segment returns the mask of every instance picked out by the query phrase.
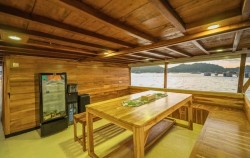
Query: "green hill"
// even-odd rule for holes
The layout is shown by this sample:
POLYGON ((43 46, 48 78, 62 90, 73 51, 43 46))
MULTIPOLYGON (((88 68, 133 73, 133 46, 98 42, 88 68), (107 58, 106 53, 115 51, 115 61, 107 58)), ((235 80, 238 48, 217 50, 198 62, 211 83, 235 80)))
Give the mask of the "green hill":
POLYGON ((168 72, 187 72, 191 73, 198 72, 221 72, 225 71, 225 68, 224 67, 212 64, 202 63, 197 63, 193 64, 189 64, 191 65, 186 64, 182 64, 175 67, 170 68, 169 67, 168 72))
POLYGON ((164 72, 164 68, 159 66, 146 66, 144 67, 135 67, 131 69, 131 72, 134 73, 163 73, 164 72))
MULTIPOLYGON (((199 73, 209 72, 213 72, 211 73, 218 72, 225 72, 230 71, 237 72, 239 71, 239 67, 233 68, 225 68, 221 66, 213 64, 201 63, 195 63, 193 64, 181 64, 179 65, 168 69, 168 72, 177 73, 194 73, 201 72, 199 73)), ((147 66, 145 67, 136 67, 132 68, 131 72, 134 73, 162 73, 164 72, 164 68, 160 66, 147 66)), ((245 72, 250 72, 250 66, 248 65, 247 64, 245 72)))

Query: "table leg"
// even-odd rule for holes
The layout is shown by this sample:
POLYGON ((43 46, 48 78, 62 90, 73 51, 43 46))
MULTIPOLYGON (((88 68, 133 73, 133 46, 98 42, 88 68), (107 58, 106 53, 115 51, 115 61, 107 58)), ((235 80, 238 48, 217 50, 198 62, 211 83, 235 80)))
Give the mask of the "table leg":
POLYGON ((133 132, 133 136, 134 152, 134 158, 144 158, 144 153, 145 143, 144 128, 142 127, 136 128, 138 127, 134 127, 133 132))
POLYGON ((87 109, 86 115, 87 129, 87 141, 88 139, 87 143, 88 151, 89 156, 94 157, 96 157, 93 155, 95 155, 94 151, 94 147, 93 132, 93 114, 89 113, 87 109))
POLYGON ((189 129, 192 130, 193 130, 193 113, 192 102, 191 100, 188 104, 188 115, 189 129))

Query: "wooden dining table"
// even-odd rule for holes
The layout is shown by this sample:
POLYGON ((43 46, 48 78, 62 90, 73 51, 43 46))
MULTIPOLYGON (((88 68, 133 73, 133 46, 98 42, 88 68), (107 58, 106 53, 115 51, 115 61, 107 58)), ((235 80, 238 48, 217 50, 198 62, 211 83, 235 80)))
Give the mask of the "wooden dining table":
POLYGON ((96 116, 107 120, 114 124, 133 132, 134 158, 143 158, 144 156, 145 143, 148 137, 149 131, 151 128, 176 110, 182 106, 188 106, 188 119, 190 130, 193 126, 192 122, 192 95, 190 94, 173 93, 169 92, 149 91, 138 93, 105 101, 87 105, 86 109, 87 129, 87 142, 88 152, 89 156, 94 157, 98 157, 94 151, 93 128, 93 120, 94 116, 96 116), (167 96, 162 98, 140 106, 136 107, 132 107, 122 106, 122 102, 125 101, 135 99, 147 95, 156 93, 167 93, 167 96))

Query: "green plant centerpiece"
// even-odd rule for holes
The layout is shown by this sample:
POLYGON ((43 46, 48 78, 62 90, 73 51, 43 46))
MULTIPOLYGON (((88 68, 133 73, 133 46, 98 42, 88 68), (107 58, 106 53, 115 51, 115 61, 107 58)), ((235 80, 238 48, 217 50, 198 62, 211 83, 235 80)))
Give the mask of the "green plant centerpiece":
POLYGON ((127 100, 122 102, 122 106, 132 107, 136 107, 152 102, 159 99, 163 98, 167 96, 167 93, 155 93, 153 94, 142 96, 138 98, 130 100, 127 100))

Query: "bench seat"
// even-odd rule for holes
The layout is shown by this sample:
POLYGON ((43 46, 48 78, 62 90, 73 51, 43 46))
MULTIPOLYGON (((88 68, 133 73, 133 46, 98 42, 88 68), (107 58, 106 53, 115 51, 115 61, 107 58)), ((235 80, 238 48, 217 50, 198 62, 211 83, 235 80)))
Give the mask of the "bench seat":
POLYGON ((192 151, 190 157, 193 158, 220 158, 237 157, 241 158, 250 157, 250 126, 245 113, 243 110, 236 109, 211 105, 197 104, 193 104, 193 108, 196 108, 206 110, 209 112, 208 116, 205 122, 204 126, 192 151))

